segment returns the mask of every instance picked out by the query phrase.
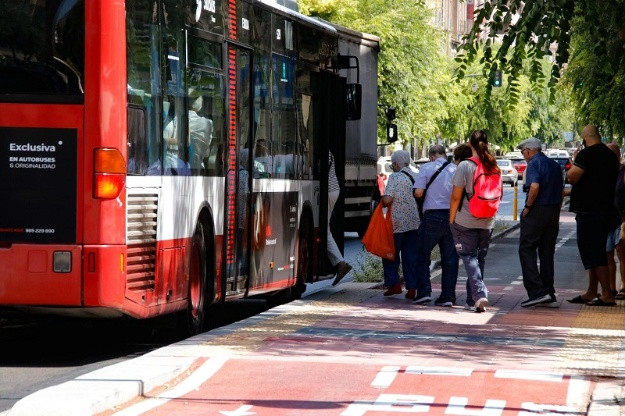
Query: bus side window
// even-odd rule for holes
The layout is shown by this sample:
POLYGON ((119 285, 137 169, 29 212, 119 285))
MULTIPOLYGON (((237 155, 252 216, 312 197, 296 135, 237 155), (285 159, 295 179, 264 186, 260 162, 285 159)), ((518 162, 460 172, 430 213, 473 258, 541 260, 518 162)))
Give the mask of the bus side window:
POLYGON ((168 102, 163 103, 164 108, 169 107, 169 116, 164 118, 163 139, 164 144, 163 173, 166 175, 171 175, 186 176, 190 175, 190 168, 189 164, 185 159, 185 144, 183 140, 181 115, 175 104, 168 102))
POLYGON ((132 104, 128 104, 128 138, 127 142, 128 148, 128 157, 127 168, 128 174, 145 175, 149 164, 147 141, 147 120, 146 109, 140 105, 132 104))

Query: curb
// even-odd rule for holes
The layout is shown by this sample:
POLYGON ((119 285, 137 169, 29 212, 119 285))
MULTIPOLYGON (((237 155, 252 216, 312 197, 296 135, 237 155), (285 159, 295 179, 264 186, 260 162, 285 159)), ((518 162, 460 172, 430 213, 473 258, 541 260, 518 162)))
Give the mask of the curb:
MULTIPOLYGON (((0 416, 30 416, 35 415, 58 416, 78 416, 95 415, 112 410, 169 383, 193 369, 206 355, 201 352, 202 346, 217 338, 226 336, 239 330, 279 316, 302 306, 303 301, 296 300, 223 327, 213 329, 209 331, 150 352, 142 356, 93 371, 66 382, 37 391, 21 399, 8 411, 0 413, 0 416)), ((318 290, 310 292, 306 296, 314 301, 328 297, 328 290, 332 293, 343 292, 343 288, 329 286, 329 280, 327 285, 322 285, 318 290)), ((350 284, 369 289, 375 284, 346 282, 342 285, 350 284)))

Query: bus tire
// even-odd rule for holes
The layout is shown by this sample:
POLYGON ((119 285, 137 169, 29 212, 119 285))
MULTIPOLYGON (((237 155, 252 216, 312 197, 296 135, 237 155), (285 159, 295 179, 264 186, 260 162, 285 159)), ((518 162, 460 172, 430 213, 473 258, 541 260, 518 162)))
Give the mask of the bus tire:
POLYGON ((191 245, 189 272, 189 285, 188 304, 183 316, 182 328, 184 331, 185 335, 192 336, 200 333, 206 328, 206 321, 208 284, 207 268, 208 270, 205 229, 202 223, 198 223, 194 232, 191 245))

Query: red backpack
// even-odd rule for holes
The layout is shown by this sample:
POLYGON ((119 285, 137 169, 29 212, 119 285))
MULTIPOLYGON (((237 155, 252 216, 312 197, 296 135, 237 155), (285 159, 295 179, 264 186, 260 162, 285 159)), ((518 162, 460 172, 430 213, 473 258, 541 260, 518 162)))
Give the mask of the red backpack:
POLYGON ((473 178, 473 194, 470 198, 467 194, 469 212, 476 218, 491 218, 496 215, 500 202, 503 196, 503 185, 500 171, 487 172, 477 156, 466 159, 476 164, 476 168, 473 178))

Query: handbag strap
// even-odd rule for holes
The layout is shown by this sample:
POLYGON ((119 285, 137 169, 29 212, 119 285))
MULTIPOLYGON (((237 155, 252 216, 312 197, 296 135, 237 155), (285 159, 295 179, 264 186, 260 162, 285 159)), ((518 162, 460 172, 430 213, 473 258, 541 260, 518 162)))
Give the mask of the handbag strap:
POLYGON ((410 180, 413 185, 414 185, 414 181, 415 181, 412 175, 411 176, 408 172, 401 170, 400 172, 405 174, 410 180))

